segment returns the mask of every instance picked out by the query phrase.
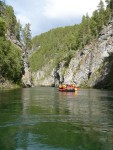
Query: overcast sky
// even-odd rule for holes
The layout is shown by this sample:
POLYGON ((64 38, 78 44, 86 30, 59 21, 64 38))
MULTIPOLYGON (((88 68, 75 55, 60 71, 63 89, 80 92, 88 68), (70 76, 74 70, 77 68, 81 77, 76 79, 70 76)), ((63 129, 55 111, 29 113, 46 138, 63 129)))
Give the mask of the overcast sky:
POLYGON ((81 19, 84 14, 85 16, 87 12, 90 16, 91 15, 93 11, 97 9, 97 5, 99 4, 100 0, 6 0, 6 4, 13 6, 14 11, 16 16, 20 21, 23 26, 27 23, 29 23, 31 24, 31 28, 32 36, 34 36, 50 30, 51 29, 58 27, 67 26, 77 24, 81 22, 81 19))

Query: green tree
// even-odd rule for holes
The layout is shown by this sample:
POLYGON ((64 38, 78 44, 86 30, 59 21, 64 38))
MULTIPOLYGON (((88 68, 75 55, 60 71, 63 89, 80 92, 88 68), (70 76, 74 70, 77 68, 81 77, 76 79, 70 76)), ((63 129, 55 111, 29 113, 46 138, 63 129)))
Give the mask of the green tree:
POLYGON ((99 17, 98 15, 99 19, 98 23, 101 28, 104 24, 105 19, 104 18, 105 13, 103 12, 105 12, 104 8, 104 4, 102 0, 100 0, 99 5, 98 3, 98 7, 99 17))
POLYGON ((107 0, 105 1, 107 5, 106 13, 109 14, 109 20, 111 20, 113 16, 113 0, 107 0))
POLYGON ((90 33, 92 38, 94 38, 98 36, 98 35, 97 22, 95 21, 93 17, 90 19, 90 33))
POLYGON ((28 24, 30 23, 26 24, 23 30, 23 39, 24 45, 26 50, 30 50, 32 45, 31 42, 31 35, 30 24, 28 24))
POLYGON ((86 16, 83 16, 82 21, 83 35, 83 45, 85 45, 89 42, 90 38, 90 19, 87 13, 86 16))
POLYGON ((14 16, 14 11, 12 6, 6 6, 4 13, 4 17, 6 22, 7 31, 8 31, 10 35, 15 35, 15 27, 17 22, 16 19, 15 14, 14 16))
POLYGON ((101 0, 100 1, 97 7, 98 7, 99 12, 102 11, 104 11, 104 2, 101 0))
POLYGON ((15 26, 15 35, 17 39, 17 40, 21 41, 22 29, 22 24, 21 26, 20 21, 18 21, 15 26))

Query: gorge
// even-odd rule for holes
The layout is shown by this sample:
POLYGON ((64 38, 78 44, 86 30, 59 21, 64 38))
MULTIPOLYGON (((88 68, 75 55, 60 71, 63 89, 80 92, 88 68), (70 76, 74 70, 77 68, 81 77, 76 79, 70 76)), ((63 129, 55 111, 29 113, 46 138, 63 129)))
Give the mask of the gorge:
POLYGON ((112 88, 112 74, 113 64, 112 60, 113 54, 113 21, 110 22, 109 22, 108 26, 103 26, 103 28, 99 35, 98 39, 93 40, 90 44, 87 45, 82 49, 76 51, 73 58, 70 61, 68 66, 69 67, 65 66, 66 62, 65 60, 61 61, 58 65, 53 68, 52 67, 52 62, 55 60, 51 58, 51 60, 44 66, 39 70, 35 71, 37 72, 32 72, 33 85, 37 86, 41 85, 42 86, 57 86, 61 82, 68 83, 72 82, 81 87, 87 87, 106 88, 112 88))

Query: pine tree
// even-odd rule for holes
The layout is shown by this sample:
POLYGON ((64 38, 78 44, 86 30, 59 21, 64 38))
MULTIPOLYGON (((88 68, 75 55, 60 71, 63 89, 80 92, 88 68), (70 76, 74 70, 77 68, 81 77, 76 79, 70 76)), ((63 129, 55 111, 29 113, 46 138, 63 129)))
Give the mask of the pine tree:
POLYGON ((21 25, 19 20, 16 24, 15 29, 15 35, 18 41, 19 40, 21 43, 21 39, 22 29, 22 25, 21 25))
POLYGON ((82 32, 82 38, 83 48, 84 46, 85 45, 89 42, 90 38, 90 19, 87 13, 85 17, 84 15, 82 18, 81 28, 82 32))
POLYGON ((30 23, 26 24, 23 30, 23 39, 24 45, 26 50, 30 50, 31 48, 31 35, 30 24, 28 24, 30 23))
POLYGON ((90 20, 90 31, 91 37, 97 37, 98 36, 98 32, 97 23, 92 17, 90 20))
POLYGON ((12 6, 6 6, 5 10, 4 11, 4 18, 6 22, 7 31, 8 31, 10 35, 15 35, 15 28, 17 21, 16 20, 16 16, 14 15, 14 11, 12 6))
POLYGON ((101 0, 100 1, 97 7, 98 7, 99 12, 102 11, 104 11, 104 2, 101 0))
POLYGON ((104 16, 104 12, 105 12, 104 8, 104 4, 102 0, 100 0, 100 4, 99 2, 98 6, 99 18, 99 22, 98 22, 101 27, 104 25, 104 20, 105 22, 104 16))

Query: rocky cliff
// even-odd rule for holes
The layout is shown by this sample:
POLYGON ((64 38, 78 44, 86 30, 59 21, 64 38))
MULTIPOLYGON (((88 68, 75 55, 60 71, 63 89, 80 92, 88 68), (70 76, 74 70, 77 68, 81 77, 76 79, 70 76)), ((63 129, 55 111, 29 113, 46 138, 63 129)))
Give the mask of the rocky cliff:
POLYGON ((7 33, 6 36, 7 40, 8 40, 15 45, 16 45, 21 52, 21 57, 23 65, 22 71, 21 69, 20 72, 22 75, 22 86, 25 87, 31 87, 32 86, 31 77, 31 73, 29 68, 28 59, 28 54, 27 49, 26 51, 22 43, 19 42, 15 36, 16 35, 10 35, 10 33, 7 33))
POLYGON ((39 70, 37 72, 33 72, 32 74, 33 84, 36 86, 40 85, 45 86, 57 86, 61 82, 68 83, 72 82, 81 87, 90 87, 107 88, 111 88, 113 87, 112 80, 113 58, 113 22, 111 21, 108 26, 104 26, 102 31, 99 36, 98 39, 94 40, 88 45, 85 46, 84 49, 76 51, 74 56, 70 61, 68 66, 64 65, 67 63, 64 60, 58 64, 55 68, 52 68, 52 59, 44 66, 39 70))

